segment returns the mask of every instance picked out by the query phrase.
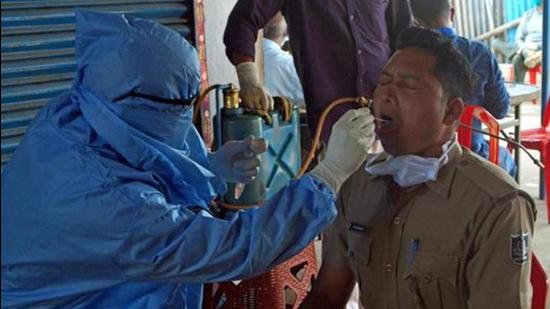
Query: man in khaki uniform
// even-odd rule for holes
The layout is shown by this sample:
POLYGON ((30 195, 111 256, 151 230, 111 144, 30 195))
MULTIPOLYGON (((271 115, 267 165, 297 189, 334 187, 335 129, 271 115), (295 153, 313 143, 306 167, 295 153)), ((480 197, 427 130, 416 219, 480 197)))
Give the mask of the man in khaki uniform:
POLYGON ((345 183, 339 194, 337 220, 327 233, 323 243, 323 258, 320 273, 301 308, 344 308, 356 281, 359 285, 361 304, 367 308, 528 308, 531 301, 529 281, 531 244, 535 214, 534 202, 503 170, 460 146, 456 142, 455 133, 463 107, 463 98, 467 98, 472 88, 472 74, 465 60, 449 41, 444 40, 437 32, 412 27, 402 34, 398 50, 385 66, 374 96, 374 115, 389 122, 377 122, 377 133, 387 153, 373 157, 345 183))

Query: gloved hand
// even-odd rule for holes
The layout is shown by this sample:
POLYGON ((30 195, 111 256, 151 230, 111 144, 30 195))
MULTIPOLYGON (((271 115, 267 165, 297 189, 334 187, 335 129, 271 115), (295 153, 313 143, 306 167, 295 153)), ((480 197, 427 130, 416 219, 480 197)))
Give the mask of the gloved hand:
POLYGON ((230 141, 226 143, 217 151, 210 155, 210 168, 223 182, 247 183, 253 181, 259 172, 260 159, 257 156, 267 150, 267 142, 263 139, 256 139, 253 136, 241 141, 230 141))
POLYGON ((375 138, 374 132, 375 128, 374 119, 368 108, 361 108, 346 112, 334 125, 329 140, 325 158, 309 173, 319 179, 329 186, 336 194, 345 180, 360 167, 366 158, 367 152, 375 138))
POLYGON ((257 65, 253 62, 244 62, 237 65, 236 69, 239 81, 240 89, 240 96, 245 107, 269 111, 273 106, 273 100, 271 96, 260 81, 257 65))

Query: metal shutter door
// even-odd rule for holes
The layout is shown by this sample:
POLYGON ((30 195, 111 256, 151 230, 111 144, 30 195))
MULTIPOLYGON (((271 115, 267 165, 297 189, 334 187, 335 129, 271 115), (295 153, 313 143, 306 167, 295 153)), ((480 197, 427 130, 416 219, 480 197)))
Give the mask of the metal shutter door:
POLYGON ((9 160, 35 114, 48 100, 70 88, 76 68, 74 50, 74 8, 78 7, 105 12, 126 13, 132 16, 156 20, 176 30, 191 42, 194 42, 193 7, 193 0, 181 1, 157 0, 158 1, 120 0, 82 0, 78 1, 60 0, 14 0, 1 2, 1 129, 2 171, 9 160))

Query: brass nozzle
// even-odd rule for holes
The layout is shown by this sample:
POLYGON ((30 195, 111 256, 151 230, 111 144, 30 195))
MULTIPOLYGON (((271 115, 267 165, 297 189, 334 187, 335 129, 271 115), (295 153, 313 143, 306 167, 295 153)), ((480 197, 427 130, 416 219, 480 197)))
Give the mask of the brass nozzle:
POLYGON ((224 108, 229 109, 234 109, 239 108, 239 89, 234 85, 232 83, 230 87, 223 90, 224 100, 224 108))
POLYGON ((361 106, 359 107, 370 107, 371 101, 363 96, 356 98, 356 102, 361 106))

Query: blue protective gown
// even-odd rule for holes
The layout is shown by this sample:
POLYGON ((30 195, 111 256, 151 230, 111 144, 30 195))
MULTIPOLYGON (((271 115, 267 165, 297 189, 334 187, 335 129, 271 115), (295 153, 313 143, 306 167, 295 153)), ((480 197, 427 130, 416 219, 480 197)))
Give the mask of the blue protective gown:
POLYGON ((207 151, 191 122, 192 108, 161 103, 131 95, 136 92, 160 98, 185 100, 197 95, 199 84, 199 64, 195 50, 176 33, 154 22, 101 13, 77 12, 76 46, 78 73, 71 91, 53 100, 38 114, 2 176, 1 307, 133 308, 199 308, 201 301, 201 283, 249 277, 258 274, 296 254, 335 218, 334 193, 310 175, 291 182, 261 208, 233 213, 222 219, 210 214, 207 205, 216 195, 225 191, 225 184, 210 171, 207 151))

